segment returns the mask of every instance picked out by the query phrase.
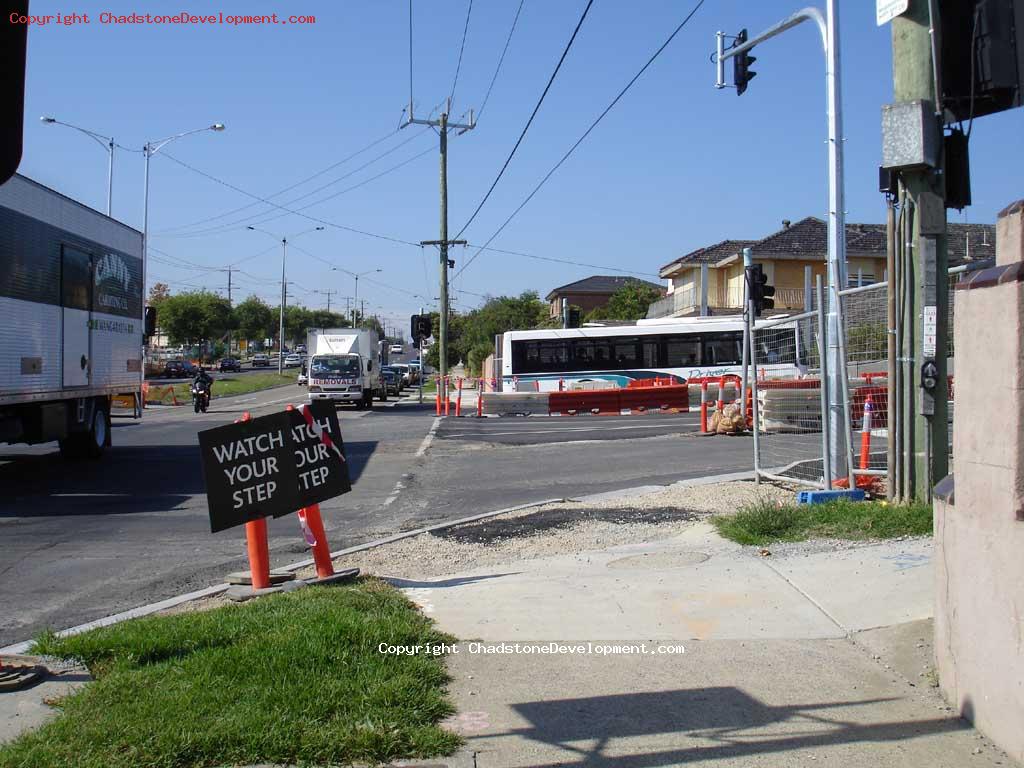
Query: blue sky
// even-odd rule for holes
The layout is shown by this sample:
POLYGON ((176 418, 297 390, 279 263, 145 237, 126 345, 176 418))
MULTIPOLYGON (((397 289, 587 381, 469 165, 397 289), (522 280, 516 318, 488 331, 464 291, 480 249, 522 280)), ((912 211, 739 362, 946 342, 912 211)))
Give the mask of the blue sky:
MULTIPOLYGON (((227 124, 224 133, 201 133, 170 144, 163 152, 261 198, 303 180, 385 136, 374 148, 274 200, 326 221, 411 242, 439 237, 437 136, 417 125, 395 132, 409 96, 408 5, 406 0, 188 3, 32 2, 32 13, 89 12, 91 25, 35 27, 30 32, 24 157, 19 171, 100 210, 106 205, 106 154, 75 131, 38 122, 44 113, 113 137, 128 148, 217 121, 227 124), (264 26, 109 26, 97 22, 101 12, 315 14, 316 24, 264 26), (317 201, 366 180, 360 188, 317 201)), ((802 6, 791 0, 709 0, 661 57, 492 245, 498 248, 652 274, 678 254, 727 238, 759 238, 777 229, 782 220, 827 213, 824 62, 817 32, 809 23, 755 49, 757 77, 743 96, 714 89, 714 30, 757 32, 802 6)), ((464 237, 482 245, 694 5, 685 0, 597 0, 522 146, 493 195, 464 237)), ((269 236, 244 229, 248 223, 288 236, 317 224, 260 203, 233 215, 193 224, 250 204, 252 199, 157 155, 151 168, 151 277, 182 291, 196 285, 226 289, 226 274, 199 270, 237 263, 234 298, 256 293, 276 303, 281 253, 269 236)), ((477 129, 449 140, 449 234, 460 231, 515 142, 586 3, 582 0, 525 0, 511 45, 477 129)), ((326 290, 338 290, 332 301, 353 293, 353 279, 326 262, 354 272, 382 269, 359 283, 370 310, 400 320, 437 294, 437 253, 330 227, 297 239, 287 267, 295 301, 322 307, 326 290)), ((876 190, 880 145, 880 106, 892 99, 890 27, 875 26, 873 2, 841 1, 841 21, 847 210, 850 221, 882 222, 885 204, 876 190)), ((965 214, 969 222, 991 222, 999 209, 1020 196, 1024 167, 1024 109, 977 119, 970 148, 974 204, 965 214)), ((452 87, 467 8, 466 0, 413 0, 413 87, 418 118, 443 101, 452 87)), ((485 252, 456 281, 455 307, 465 310, 481 302, 478 295, 549 289, 603 270, 485 252)), ((480 107, 516 11, 519 0, 474 0, 453 113, 480 107)), ((141 228, 143 169, 141 153, 120 151, 115 162, 114 216, 141 228)), ((458 269, 475 251, 455 249, 458 269)))

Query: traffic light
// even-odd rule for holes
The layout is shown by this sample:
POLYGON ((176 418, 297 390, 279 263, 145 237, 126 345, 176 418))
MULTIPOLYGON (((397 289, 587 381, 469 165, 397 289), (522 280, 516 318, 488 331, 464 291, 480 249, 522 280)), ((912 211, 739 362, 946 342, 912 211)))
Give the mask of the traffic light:
MULTIPOLYGON (((749 66, 756 61, 756 57, 750 56, 749 49, 733 57, 734 73, 734 82, 736 89, 738 95, 742 95, 745 91, 750 80, 754 78, 757 73, 749 69, 749 66)), ((742 29, 736 39, 734 47, 738 47, 746 42, 748 38, 747 29, 742 29)))
POLYGON ((416 345, 423 339, 432 336, 432 324, 430 315, 411 315, 411 335, 416 345))
POLYGON ((749 300, 754 303, 755 316, 760 316, 764 309, 774 309, 775 305, 773 298, 775 294, 774 286, 767 285, 767 276, 764 272, 762 265, 757 264, 746 268, 746 277, 749 300))

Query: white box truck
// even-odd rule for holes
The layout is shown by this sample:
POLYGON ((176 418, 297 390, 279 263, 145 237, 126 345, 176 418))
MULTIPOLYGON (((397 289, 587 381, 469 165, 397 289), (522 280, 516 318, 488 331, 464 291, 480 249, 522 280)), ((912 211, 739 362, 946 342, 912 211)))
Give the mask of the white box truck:
POLYGON ((381 361, 379 340, 376 331, 356 328, 325 329, 308 329, 307 335, 308 365, 308 400, 331 400, 337 403, 347 402, 355 404, 360 409, 372 407, 374 396, 386 402, 387 393, 380 376, 381 361))
POLYGON ((141 232, 17 174, 0 186, 0 443, 44 443, 58 440, 62 454, 70 458, 98 457, 110 443, 110 412, 116 395, 142 394, 144 334, 155 317, 143 309, 144 270, 141 232))

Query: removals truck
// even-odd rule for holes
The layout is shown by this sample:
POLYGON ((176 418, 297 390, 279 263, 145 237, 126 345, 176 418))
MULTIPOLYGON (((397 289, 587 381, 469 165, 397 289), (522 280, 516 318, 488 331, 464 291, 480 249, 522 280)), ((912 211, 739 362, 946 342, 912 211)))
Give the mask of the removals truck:
POLYGON ((374 397, 387 401, 387 392, 380 375, 381 360, 378 336, 374 330, 349 328, 329 329, 308 329, 307 335, 308 365, 308 400, 331 400, 337 403, 346 402, 353 403, 360 409, 372 407, 374 397))
POLYGON ((110 414, 114 397, 128 395, 136 405, 134 415, 140 416, 144 336, 156 317, 143 309, 144 271, 142 233, 23 176, 17 174, 0 186, 0 443, 59 443, 61 452, 68 458, 98 457, 110 443, 110 414))

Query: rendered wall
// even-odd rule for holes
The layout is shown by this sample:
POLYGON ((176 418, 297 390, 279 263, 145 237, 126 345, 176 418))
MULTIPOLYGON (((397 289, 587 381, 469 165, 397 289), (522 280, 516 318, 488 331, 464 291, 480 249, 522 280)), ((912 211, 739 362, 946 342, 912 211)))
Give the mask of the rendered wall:
POLYGON ((953 503, 935 501, 936 579, 935 650, 941 690, 954 707, 1018 761, 1024 762, 1024 508, 1024 263, 1020 262, 1020 239, 1024 226, 1024 207, 1019 203, 1000 214, 996 268, 973 274, 966 288, 957 287, 954 332, 957 353, 954 432, 955 492, 953 503))

